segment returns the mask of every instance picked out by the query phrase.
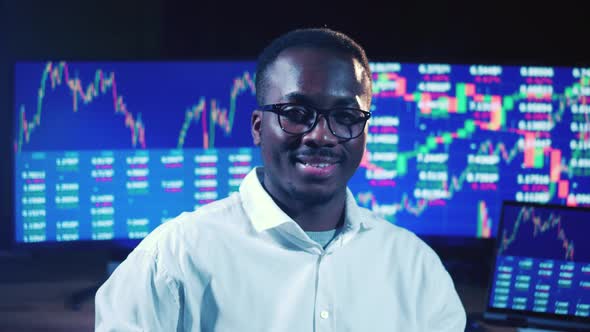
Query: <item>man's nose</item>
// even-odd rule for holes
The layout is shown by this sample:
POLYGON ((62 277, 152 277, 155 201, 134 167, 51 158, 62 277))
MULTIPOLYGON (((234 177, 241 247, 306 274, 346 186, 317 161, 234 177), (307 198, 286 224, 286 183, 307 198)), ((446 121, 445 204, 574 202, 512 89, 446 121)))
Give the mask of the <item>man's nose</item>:
POLYGON ((335 146, 340 140, 331 132, 329 127, 327 118, 323 115, 318 115, 318 121, 313 129, 302 137, 302 142, 307 145, 310 146, 324 147, 325 146, 335 146))

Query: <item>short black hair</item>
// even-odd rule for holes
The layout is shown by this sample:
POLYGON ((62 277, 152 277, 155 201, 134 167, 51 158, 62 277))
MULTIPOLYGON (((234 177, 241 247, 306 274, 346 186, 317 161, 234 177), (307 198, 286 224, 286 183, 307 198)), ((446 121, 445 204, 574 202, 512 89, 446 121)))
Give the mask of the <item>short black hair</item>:
POLYGON ((352 39, 343 33, 326 28, 309 28, 294 30, 280 36, 272 41, 261 53, 258 58, 255 80, 256 96, 258 104, 262 106, 263 96, 266 92, 267 84, 266 72, 269 66, 274 62, 281 52, 289 48, 302 47, 327 50, 346 55, 349 55, 358 60, 364 68, 368 76, 369 87, 372 89, 372 85, 371 72, 368 59, 363 48, 352 39))

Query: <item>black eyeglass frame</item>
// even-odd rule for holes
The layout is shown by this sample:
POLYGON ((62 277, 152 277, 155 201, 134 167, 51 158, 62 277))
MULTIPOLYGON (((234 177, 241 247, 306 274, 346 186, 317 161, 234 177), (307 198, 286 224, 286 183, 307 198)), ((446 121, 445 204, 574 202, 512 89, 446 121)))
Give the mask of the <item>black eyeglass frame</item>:
POLYGON ((303 135, 312 131, 319 121, 319 116, 323 115, 327 122, 329 130, 336 137, 348 141, 361 136, 364 131, 368 121, 371 116, 371 112, 352 107, 336 107, 328 109, 323 109, 299 103, 278 103, 276 104, 260 105, 257 110, 271 112, 277 114, 277 119, 282 130, 287 133, 293 135, 303 135), (331 126, 328 114, 337 109, 338 110, 352 110, 360 112, 364 114, 364 121, 363 126, 358 135, 351 137, 344 137, 337 135, 331 126), (305 131, 300 133, 293 133, 286 130, 281 122, 281 113, 282 108, 287 106, 300 106, 314 111, 316 115, 313 125, 305 131))

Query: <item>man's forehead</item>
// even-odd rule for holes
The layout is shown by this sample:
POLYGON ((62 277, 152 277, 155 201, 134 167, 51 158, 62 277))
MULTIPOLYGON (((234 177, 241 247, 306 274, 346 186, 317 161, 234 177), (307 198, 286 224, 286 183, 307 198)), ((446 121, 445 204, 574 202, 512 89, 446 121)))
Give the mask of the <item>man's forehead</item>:
POLYGON ((311 48, 292 48, 282 51, 274 62, 270 65, 267 74, 268 87, 275 93, 281 94, 284 99, 289 94, 294 94, 303 90, 308 94, 318 94, 327 93, 334 96, 349 97, 356 101, 355 96, 370 93, 367 89, 368 74, 362 64, 353 56, 328 50, 311 48))

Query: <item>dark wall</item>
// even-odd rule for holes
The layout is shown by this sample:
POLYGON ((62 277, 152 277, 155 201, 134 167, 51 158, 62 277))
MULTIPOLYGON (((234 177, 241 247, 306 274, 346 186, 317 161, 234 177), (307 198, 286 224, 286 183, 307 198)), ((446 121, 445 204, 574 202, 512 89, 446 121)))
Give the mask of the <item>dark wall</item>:
POLYGON ((292 28, 326 25, 350 35, 365 47, 370 58, 376 60, 474 62, 509 64, 590 65, 590 57, 586 11, 567 2, 552 2, 551 6, 517 1, 500 5, 497 1, 455 1, 451 4, 441 1, 386 1, 387 6, 376 7, 362 1, 353 7, 340 1, 331 6, 324 1, 315 1, 310 7, 298 2, 242 1, 237 3, 219 0, 183 1, 148 0, 138 1, 66 1, 0 0, 0 248, 5 247, 10 235, 7 230, 12 218, 12 96, 12 63, 17 60, 69 59, 73 60, 237 58, 253 58, 270 39, 292 28))
POLYGON ((324 26, 343 31, 359 41, 366 48, 369 58, 379 60, 384 59, 421 60, 465 62, 557 64, 590 63, 590 51, 586 35, 588 30, 587 13, 579 4, 575 5, 568 1, 546 3, 537 1, 442 1, 430 0, 398 1, 394 0, 384 1, 378 6, 369 1, 357 1, 357 5, 353 6, 342 1, 330 5, 323 1, 315 1, 313 7, 299 2, 242 1, 238 4, 230 4, 225 1, 203 0, 188 2, 165 2, 163 41, 165 54, 172 57, 245 56, 256 55, 269 40, 283 32, 294 28, 312 26, 324 26))

